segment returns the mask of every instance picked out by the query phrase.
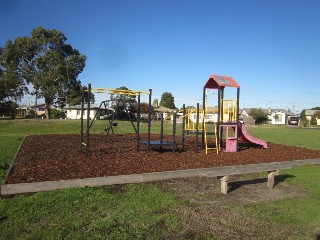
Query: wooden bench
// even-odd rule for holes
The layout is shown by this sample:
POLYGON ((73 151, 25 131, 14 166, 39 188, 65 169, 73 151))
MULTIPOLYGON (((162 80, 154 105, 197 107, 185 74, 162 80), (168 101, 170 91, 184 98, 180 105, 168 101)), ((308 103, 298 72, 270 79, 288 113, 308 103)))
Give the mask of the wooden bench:
POLYGON ((231 166, 224 169, 226 171, 221 171, 221 173, 225 173, 217 176, 217 173, 208 173, 207 176, 209 177, 218 177, 220 181, 221 185, 221 193, 226 194, 228 193, 228 184, 230 180, 230 176, 235 175, 246 174, 251 173, 268 172, 267 182, 267 186, 270 190, 274 187, 275 181, 275 176, 279 175, 279 170, 285 169, 289 169, 293 167, 308 165, 320 164, 320 159, 307 159, 305 160, 298 160, 279 162, 266 163, 256 164, 252 164, 237 166, 231 166))
MULTIPOLYGON (((279 170, 274 170, 272 171, 266 171, 268 172, 267 185, 268 188, 271 189, 274 187, 275 181, 275 176, 279 175, 279 170)), ((221 189, 221 193, 226 194, 228 193, 228 185, 230 177, 230 175, 225 175, 227 176, 220 177, 221 189)))

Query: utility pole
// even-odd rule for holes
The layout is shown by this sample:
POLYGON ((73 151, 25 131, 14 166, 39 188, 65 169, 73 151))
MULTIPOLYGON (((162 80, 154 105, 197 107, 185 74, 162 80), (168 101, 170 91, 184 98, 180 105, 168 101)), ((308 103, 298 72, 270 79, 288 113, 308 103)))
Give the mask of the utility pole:
POLYGON ((35 91, 35 120, 37 117, 37 91, 35 91))

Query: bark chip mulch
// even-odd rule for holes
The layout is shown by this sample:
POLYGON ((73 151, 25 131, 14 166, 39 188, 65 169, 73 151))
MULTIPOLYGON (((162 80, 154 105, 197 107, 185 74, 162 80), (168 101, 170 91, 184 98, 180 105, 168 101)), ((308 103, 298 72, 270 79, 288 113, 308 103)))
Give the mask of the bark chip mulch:
MULTIPOLYGON (((89 157, 79 151, 80 139, 79 135, 53 134, 51 135, 36 135, 28 136, 23 143, 15 161, 11 172, 6 180, 6 184, 35 182, 100 177, 144 173, 214 167, 251 164, 320 158, 320 151, 290 146, 268 143, 269 149, 261 149, 256 146, 245 143, 239 143, 240 151, 236 153, 228 153, 224 152, 217 154, 212 150, 208 155, 199 146, 199 154, 194 151, 195 145, 194 137, 186 137, 185 150, 181 151, 180 138, 178 138, 177 153, 173 153, 169 147, 162 150, 157 147, 152 148, 149 156, 146 150, 146 146, 141 145, 139 153, 136 150, 136 140, 134 134, 121 134, 109 135, 107 142, 104 135, 91 135, 91 152, 89 157)), ((152 139, 158 139, 158 135, 152 135, 152 139)), ((170 136, 165 136, 168 141, 172 141, 170 136)), ((142 138, 147 139, 144 134, 142 138)))

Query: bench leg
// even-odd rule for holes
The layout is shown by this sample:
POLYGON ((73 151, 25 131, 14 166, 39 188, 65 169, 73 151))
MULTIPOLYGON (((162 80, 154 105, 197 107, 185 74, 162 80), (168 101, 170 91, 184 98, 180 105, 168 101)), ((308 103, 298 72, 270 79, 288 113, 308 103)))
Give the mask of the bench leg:
POLYGON ((221 178, 220 177, 221 185, 221 193, 226 194, 228 193, 228 186, 229 176, 225 176, 221 178))
POLYGON ((267 186, 270 190, 271 189, 274 187, 275 177, 275 176, 279 174, 279 171, 277 170, 273 170, 275 171, 269 171, 268 174, 267 186))

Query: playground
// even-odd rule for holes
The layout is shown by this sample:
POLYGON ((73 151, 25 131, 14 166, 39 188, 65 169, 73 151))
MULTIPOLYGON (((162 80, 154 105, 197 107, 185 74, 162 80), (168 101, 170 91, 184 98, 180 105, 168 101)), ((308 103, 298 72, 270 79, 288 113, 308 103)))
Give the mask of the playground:
MULTIPOLYGON (((145 92, 133 90, 122 90, 103 88, 92 88, 90 83, 88 87, 86 100, 84 90, 82 96, 80 134, 64 135, 35 135, 27 136, 20 148, 15 159, 8 172, 2 190, 3 194, 10 194, 11 184, 94 178, 120 176, 117 180, 108 179, 97 184, 104 185, 160 180, 183 177, 207 175, 213 177, 221 177, 221 192, 227 195, 229 176, 236 174, 268 171, 268 178, 267 187, 274 188, 275 176, 280 169, 285 169, 304 164, 320 164, 320 151, 276 144, 268 143, 264 140, 253 137, 239 120, 239 104, 240 86, 233 78, 226 76, 210 75, 203 88, 203 104, 201 110, 198 102, 196 110, 187 111, 183 105, 182 117, 181 134, 177 134, 177 113, 173 112, 172 129, 172 134, 164 134, 164 120, 161 114, 160 132, 155 133, 152 129, 151 107, 148 110, 147 133, 140 131, 140 94, 146 94, 149 98, 149 107, 152 100, 152 88, 145 92), (135 133, 131 134, 114 134, 113 127, 117 126, 114 122, 114 112, 112 108, 104 134, 92 134, 90 131, 96 116, 90 117, 90 100, 91 92, 124 95, 130 95, 138 98, 138 107, 136 115, 136 121, 130 120, 135 133), (216 100, 217 108, 210 123, 208 115, 209 93, 216 90, 216 100), (232 99, 224 99, 225 88, 236 88, 236 97, 232 99), (84 101, 88 103, 85 109, 84 101), (279 161, 283 164, 275 164, 279 161)), ((87 185, 92 183, 73 183, 65 187, 87 185)), ((59 187, 44 188, 47 190, 59 188, 59 187)), ((41 187, 34 191, 42 191, 41 187)))
MULTIPOLYGON (((124 175, 192 169, 250 164, 267 163, 300 159, 309 159, 320 158, 320 151, 278 144, 269 144, 269 149, 263 149, 247 143, 240 144, 241 150, 236 153, 232 153, 222 152, 218 154, 206 154, 204 151, 194 152, 194 137, 188 137, 186 138, 184 151, 177 150, 174 154, 170 148, 162 150, 156 148, 151 150, 149 154, 143 148, 138 153, 136 150, 135 134, 118 134, 110 135, 110 141, 106 144, 103 134, 92 134, 91 141, 91 153, 89 157, 84 154, 79 154, 78 143, 80 137, 76 134, 51 134, 49 135, 36 135, 28 136, 23 143, 18 154, 11 173, 7 178, 6 183, 25 183, 73 179, 77 179, 124 175)), ((152 139, 157 139, 160 135, 151 135, 152 139)), ((165 136, 169 141, 172 136, 165 136)))

